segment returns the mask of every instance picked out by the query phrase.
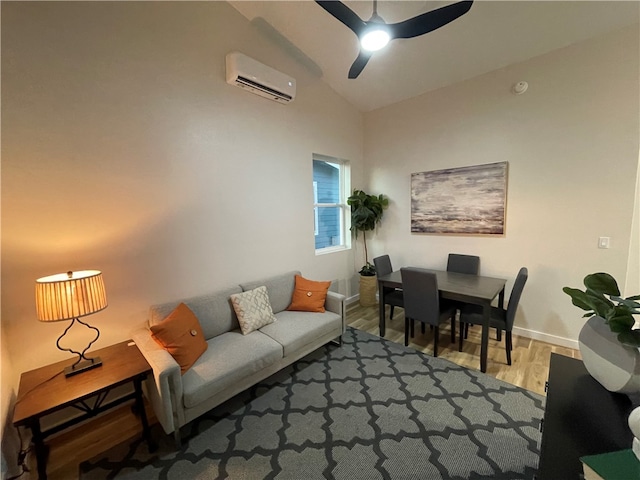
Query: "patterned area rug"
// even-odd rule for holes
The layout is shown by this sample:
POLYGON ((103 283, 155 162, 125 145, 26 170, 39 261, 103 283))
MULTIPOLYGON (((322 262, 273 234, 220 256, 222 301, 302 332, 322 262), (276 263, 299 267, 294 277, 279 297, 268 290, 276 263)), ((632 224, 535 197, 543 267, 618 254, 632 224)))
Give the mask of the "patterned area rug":
POLYGON ((544 400, 541 396, 438 358, 434 358, 358 330, 348 328, 342 347, 328 345, 206 414, 183 429, 183 446, 178 452, 173 446, 173 439, 155 425, 154 433, 161 446, 153 455, 148 452, 146 443, 136 437, 80 465, 80 478, 84 480, 107 478, 145 479, 367 479, 532 479, 537 469, 540 436, 539 427, 544 400))

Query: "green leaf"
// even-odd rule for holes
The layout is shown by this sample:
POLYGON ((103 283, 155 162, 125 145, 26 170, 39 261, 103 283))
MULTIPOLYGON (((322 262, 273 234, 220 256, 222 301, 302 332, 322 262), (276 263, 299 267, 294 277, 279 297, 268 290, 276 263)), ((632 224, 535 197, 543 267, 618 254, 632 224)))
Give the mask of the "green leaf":
POLYGON ((587 301, 598 315, 604 318, 608 318, 609 313, 615 305, 602 294, 589 289, 588 288, 586 292, 587 301))
POLYGON ((636 301, 633 297, 624 298, 612 296, 611 300, 619 303, 620 304, 624 305, 630 309, 636 309, 640 308, 640 303, 636 301))
POLYGON ((619 296, 620 292, 616 280, 609 274, 601 272, 587 275, 584 280, 584 285, 590 290, 604 294, 619 296))
POLYGON ((571 297, 574 305, 586 311, 585 317, 591 316, 591 311, 603 318, 611 331, 617 334, 617 338, 622 344, 633 347, 640 347, 640 329, 634 329, 635 323, 634 315, 640 314, 640 295, 633 296, 626 298, 621 298, 619 289, 616 280, 609 274, 600 272, 588 275, 584 278, 585 291, 564 286, 563 291, 571 297))
POLYGON ((615 316, 609 320, 609 327, 612 332, 617 333, 622 333, 627 331, 631 331, 631 330, 635 323, 631 316, 615 316))
POLYGON ((376 274, 375 266, 369 263, 366 264, 366 265, 362 267, 359 273, 364 276, 375 276, 376 274))
POLYGON ((569 287, 565 287, 561 290, 572 298, 572 303, 576 306, 584 310, 590 311, 594 310, 588 298, 586 293, 578 289, 573 288, 569 287))
POLYGON ((568 287, 564 287, 563 291, 571 297, 574 305, 586 311, 592 311, 603 318, 607 318, 607 312, 612 309, 613 305, 608 299, 602 295, 589 289, 585 292, 578 289, 568 287))
POLYGON ((621 333, 619 333, 617 337, 619 342, 625 345, 636 348, 640 347, 640 330, 632 330, 621 333))

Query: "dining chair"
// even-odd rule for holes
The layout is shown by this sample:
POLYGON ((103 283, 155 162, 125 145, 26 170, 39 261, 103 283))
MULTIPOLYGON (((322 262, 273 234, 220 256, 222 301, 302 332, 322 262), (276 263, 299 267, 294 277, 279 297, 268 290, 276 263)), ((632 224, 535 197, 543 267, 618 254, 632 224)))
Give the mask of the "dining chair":
POLYGON ((480 257, 478 256, 459 254, 448 254, 447 271, 466 274, 475 275, 479 275, 480 257))
MULTIPOLYGON (((511 356, 512 346, 512 331, 516 312, 519 301, 526 282, 528 278, 528 268, 522 267, 519 271, 512 289, 507 308, 491 307, 490 321, 489 326, 505 332, 505 345, 507 362, 508 366, 512 364, 511 356)), ((483 311, 481 306, 468 304, 460 312, 460 319, 461 325, 464 323, 482 324, 483 320, 483 311)), ((463 335, 459 335, 459 351, 462 351, 463 343, 463 335)))
MULTIPOLYGON (((390 314, 389 319, 393 320, 394 307, 404 308, 403 294, 401 289, 398 289, 390 287, 384 287, 384 292, 385 304, 390 306, 390 314)), ((393 269, 389 255, 383 255, 373 259, 374 265, 378 276, 386 275, 392 273, 393 269)))
MULTIPOLYGON (((473 275, 479 275, 480 257, 471 255, 450 253, 448 256, 447 267, 447 271, 452 272, 473 275)), ((461 323, 460 328, 460 334, 467 338, 468 334, 469 324, 465 324, 464 329, 461 323)), ((466 305, 463 301, 457 303, 459 309, 466 305)), ((452 330, 455 330, 455 317, 452 321, 452 330)))
MULTIPOLYGON (((402 282, 404 299, 405 323, 405 346, 408 346, 410 329, 413 338, 414 330, 414 320, 434 327, 434 349, 433 356, 437 357, 438 351, 439 329, 440 324, 449 320, 455 313, 455 305, 447 300, 440 299, 436 274, 420 268, 408 267, 401 269, 402 282)), ((455 335, 453 331, 451 342, 455 342, 455 335)))

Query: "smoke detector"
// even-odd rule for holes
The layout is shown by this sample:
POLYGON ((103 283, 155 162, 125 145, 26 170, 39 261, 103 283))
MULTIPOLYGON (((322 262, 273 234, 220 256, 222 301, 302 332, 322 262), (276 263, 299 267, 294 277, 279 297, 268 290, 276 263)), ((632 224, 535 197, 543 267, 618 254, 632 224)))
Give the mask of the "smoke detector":
POLYGON ((528 83, 525 81, 520 81, 513 85, 512 90, 514 94, 519 95, 520 95, 526 92, 528 88, 528 83))

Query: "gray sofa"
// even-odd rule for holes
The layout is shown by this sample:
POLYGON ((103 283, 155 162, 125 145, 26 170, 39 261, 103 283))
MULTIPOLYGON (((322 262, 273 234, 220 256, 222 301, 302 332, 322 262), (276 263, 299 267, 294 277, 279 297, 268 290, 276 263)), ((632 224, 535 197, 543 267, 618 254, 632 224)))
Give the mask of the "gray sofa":
POLYGON ((292 299, 297 271, 284 274, 253 282, 243 284, 209 294, 152 306, 147 321, 132 332, 132 338, 153 369, 153 375, 145 381, 144 390, 159 422, 167 434, 174 433, 176 443, 180 444, 180 428, 192 420, 334 339, 340 341, 345 328, 345 296, 329 291, 327 295, 324 314, 286 310, 292 299), (197 316, 209 347, 189 370, 181 375, 179 363, 151 337, 149 327, 162 321, 180 302, 184 302, 197 316), (237 318, 230 301, 230 295, 253 289, 265 285, 277 321, 247 335, 242 335, 237 318))

